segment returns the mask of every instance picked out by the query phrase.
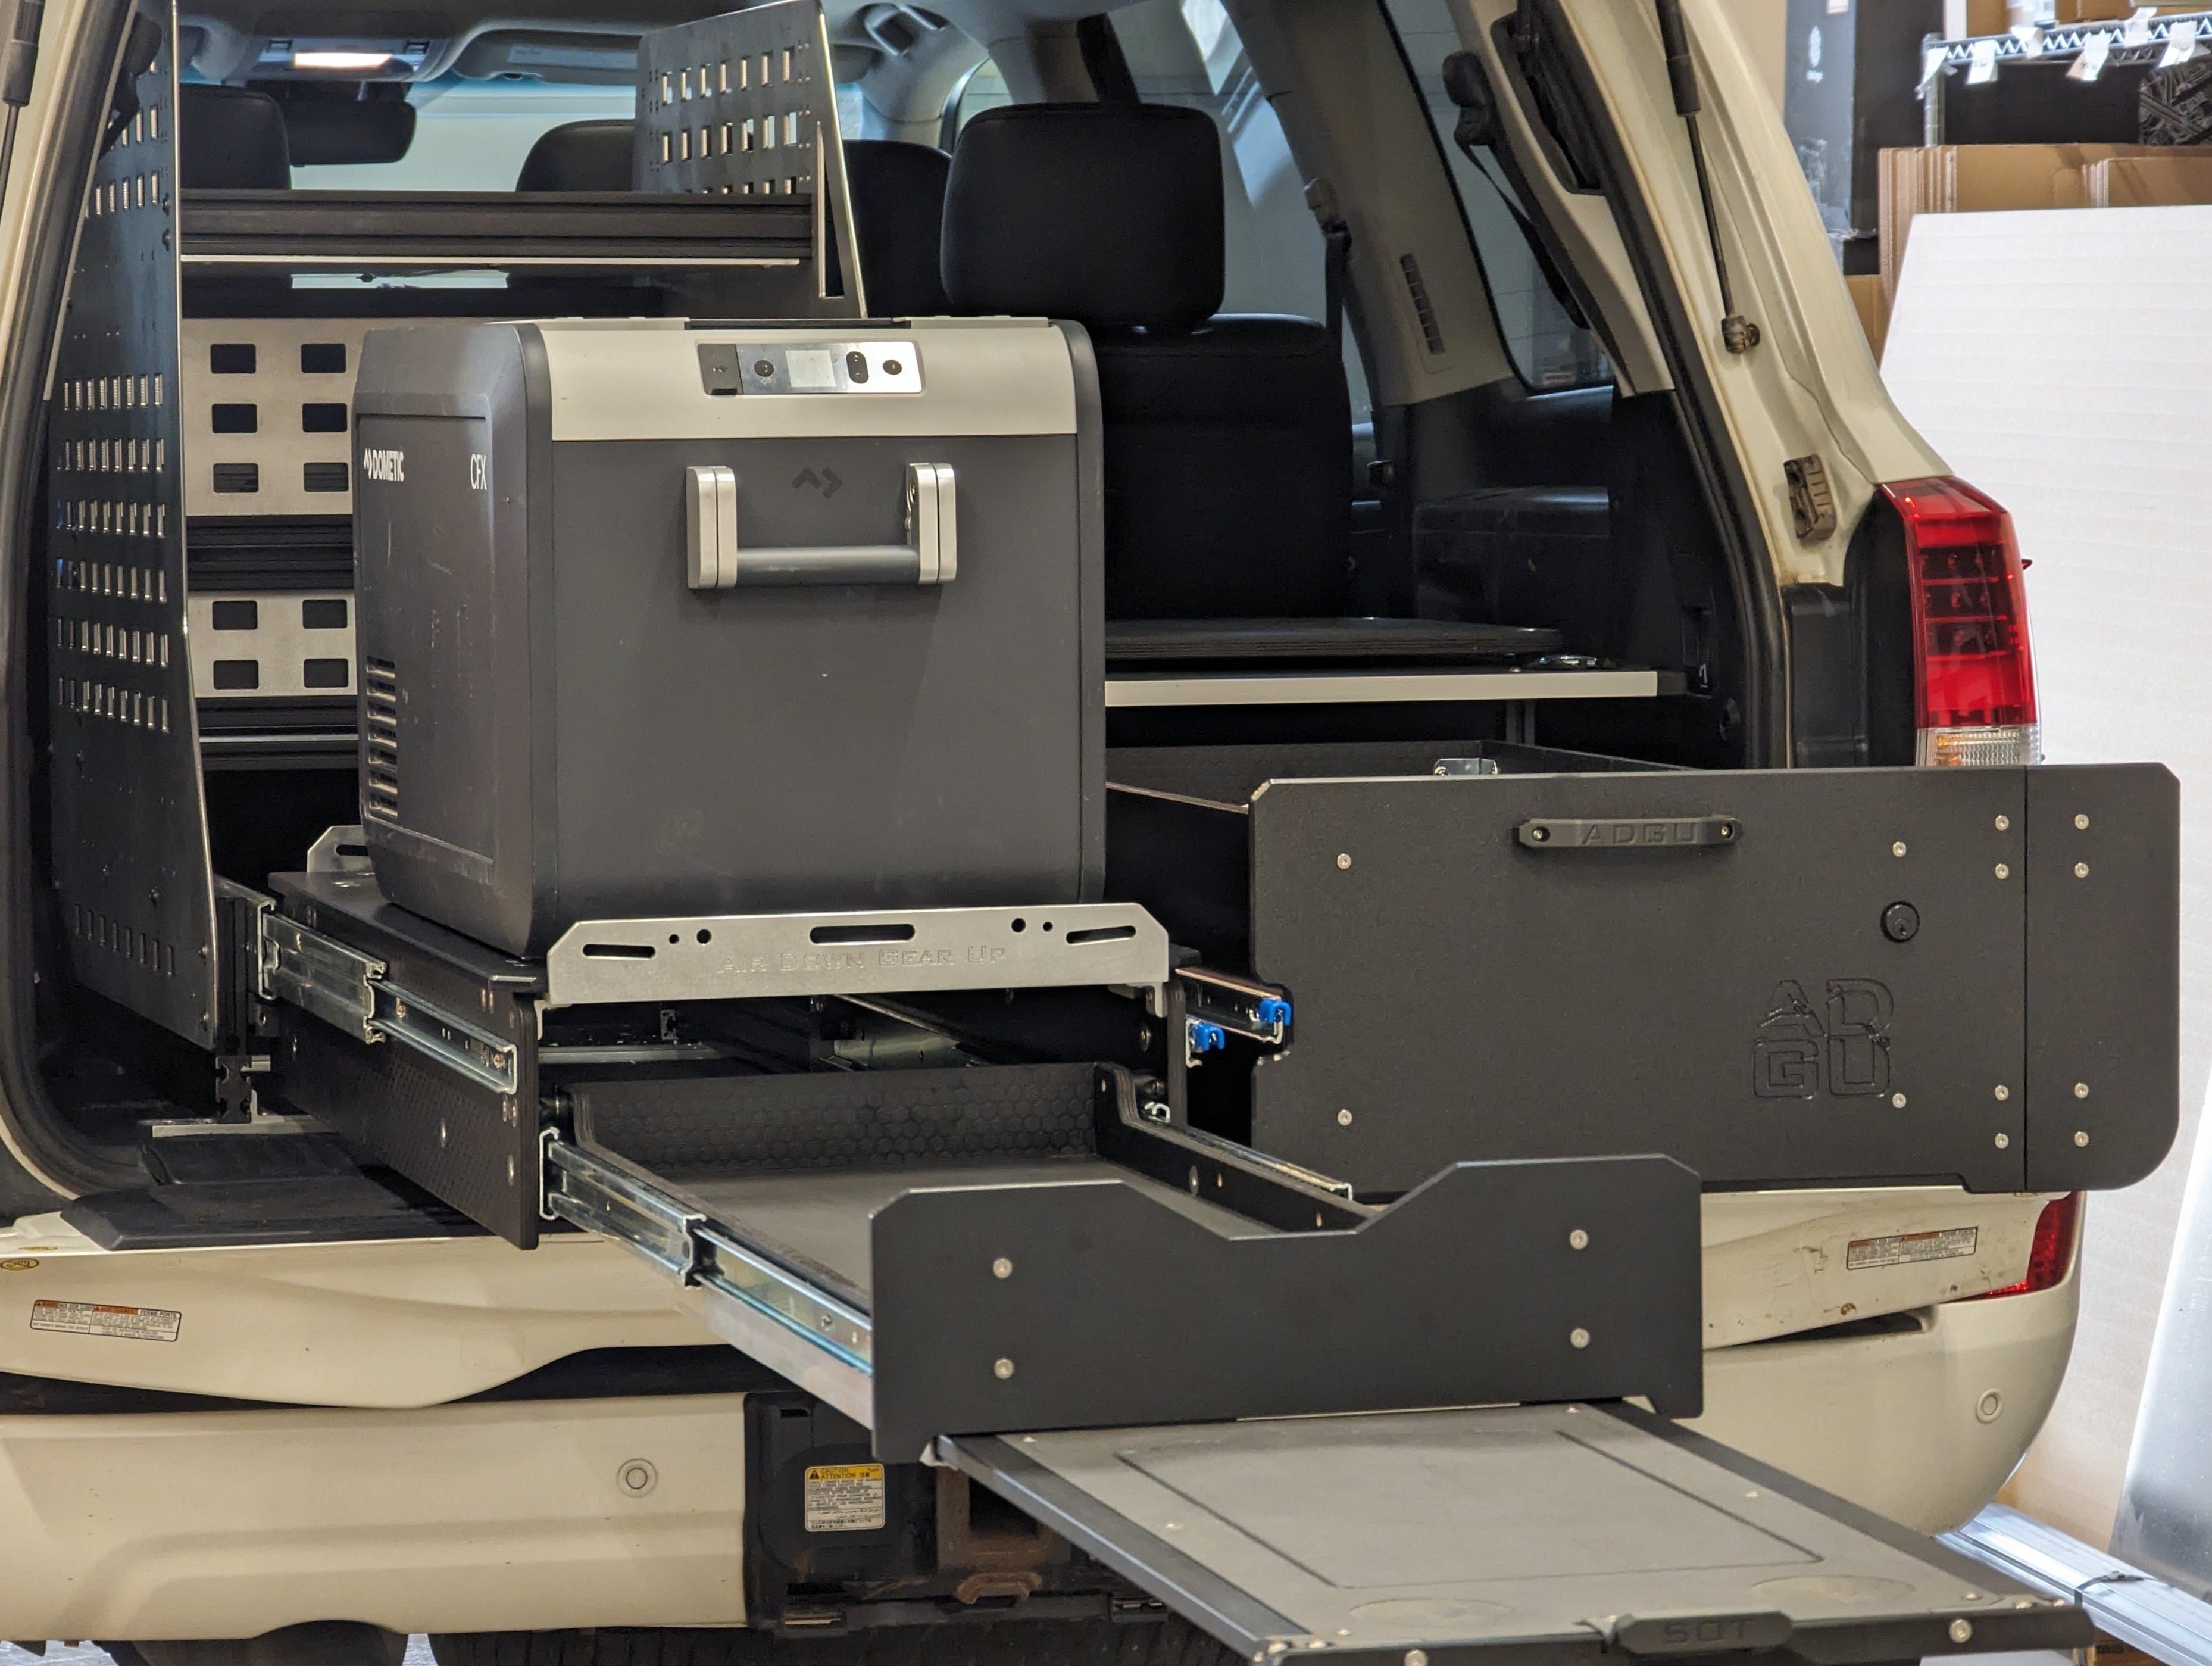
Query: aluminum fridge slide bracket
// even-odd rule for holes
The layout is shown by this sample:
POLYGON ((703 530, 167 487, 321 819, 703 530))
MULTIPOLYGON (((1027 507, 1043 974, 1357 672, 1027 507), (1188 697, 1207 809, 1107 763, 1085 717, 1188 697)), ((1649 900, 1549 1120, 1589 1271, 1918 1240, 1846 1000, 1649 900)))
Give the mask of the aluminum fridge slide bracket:
POLYGON ((552 1008, 617 1001, 667 1001, 1082 986, 1158 987, 1170 976, 1167 933, 1142 907, 1127 903, 1045 904, 1023 908, 970 908, 588 921, 572 926, 546 954, 544 1006, 552 1008))

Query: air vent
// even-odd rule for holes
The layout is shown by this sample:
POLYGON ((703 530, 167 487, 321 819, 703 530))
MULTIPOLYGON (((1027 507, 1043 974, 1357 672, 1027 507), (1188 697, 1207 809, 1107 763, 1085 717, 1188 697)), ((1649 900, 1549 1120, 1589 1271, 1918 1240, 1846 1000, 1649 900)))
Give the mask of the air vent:
POLYGON ((1424 336, 1427 351, 1433 356, 1440 356, 1445 351, 1444 340, 1415 256, 1407 252, 1401 256, 1401 268, 1424 336))
POLYGON ((363 721, 366 746, 364 814, 395 823, 399 819, 399 767, 398 715, 398 688, 395 665, 387 660, 368 659, 362 662, 363 721))

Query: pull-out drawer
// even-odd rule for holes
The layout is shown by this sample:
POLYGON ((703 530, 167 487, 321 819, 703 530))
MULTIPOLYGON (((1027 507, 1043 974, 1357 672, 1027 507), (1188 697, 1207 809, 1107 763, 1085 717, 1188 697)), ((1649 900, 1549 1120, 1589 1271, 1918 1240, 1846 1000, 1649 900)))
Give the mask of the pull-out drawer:
POLYGON ((2170 1146, 2178 1116, 2178 795, 2172 775, 2156 764, 2024 769, 1529 774, 1273 778, 1219 798, 1131 783, 1109 794, 1109 889, 1147 906, 1176 938, 1286 992, 1297 1014, 1293 1043, 1253 1071, 1251 1143, 1277 1157, 1350 1179, 1362 1195, 1401 1192, 1453 1160, 1663 1151, 1717 1185, 1954 1183, 1978 1191, 2065 1190, 2130 1184, 2170 1146))
POLYGON ((1679 1164, 1655 1156, 1453 1165, 1386 1209, 1352 1202, 1337 1183, 1271 1162, 1236 1144, 1145 1120, 1123 1070, 1081 1064, 805 1075, 572 1081, 562 1090, 564 1126, 546 1137, 546 1213, 631 1244, 680 1282, 715 1333, 871 1428, 878 1455, 910 1462, 939 1435, 981 1431, 1351 1412, 1428 1405, 1642 1395, 1674 1416, 1695 1414, 1702 1385, 1698 1182, 1679 1164))

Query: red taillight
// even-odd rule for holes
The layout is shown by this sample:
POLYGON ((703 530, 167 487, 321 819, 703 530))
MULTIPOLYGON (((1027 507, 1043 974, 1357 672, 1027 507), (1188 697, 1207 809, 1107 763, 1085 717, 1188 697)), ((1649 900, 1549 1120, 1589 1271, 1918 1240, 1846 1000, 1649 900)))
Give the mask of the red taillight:
POLYGON ((2038 761, 2039 738, 2021 558, 2009 516, 1998 505, 1966 483, 1946 477, 1887 484, 1883 489, 1902 519, 1911 588, 1920 763, 1926 764, 2021 764, 2038 761))
POLYGON ((2046 1204, 2039 1214, 2032 1243, 2027 1276, 2021 1281, 1967 1299, 1984 1299, 2030 1293, 2050 1289, 2063 1282, 2070 1269, 2075 1241, 2081 1193, 2062 1196, 2046 1204))

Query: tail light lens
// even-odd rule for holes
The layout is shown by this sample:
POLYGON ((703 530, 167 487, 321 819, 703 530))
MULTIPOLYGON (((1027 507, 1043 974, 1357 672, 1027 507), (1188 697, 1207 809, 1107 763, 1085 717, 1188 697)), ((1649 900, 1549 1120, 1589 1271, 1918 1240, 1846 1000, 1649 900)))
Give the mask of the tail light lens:
POLYGON ((1998 505, 1963 482, 1932 477, 1884 486, 1904 527, 1911 591, 1917 714, 1917 763, 1935 765, 2014 765, 2038 762, 2040 745, 2021 559, 2009 516, 1998 505))
POLYGON ((2063 1281, 2072 1266, 2081 1195, 2076 1192, 2054 1200, 2045 1206, 2039 1217, 2032 1243, 2027 1276, 2017 1283, 1966 1299, 1986 1299, 2024 1294, 2051 1289, 2063 1281))

